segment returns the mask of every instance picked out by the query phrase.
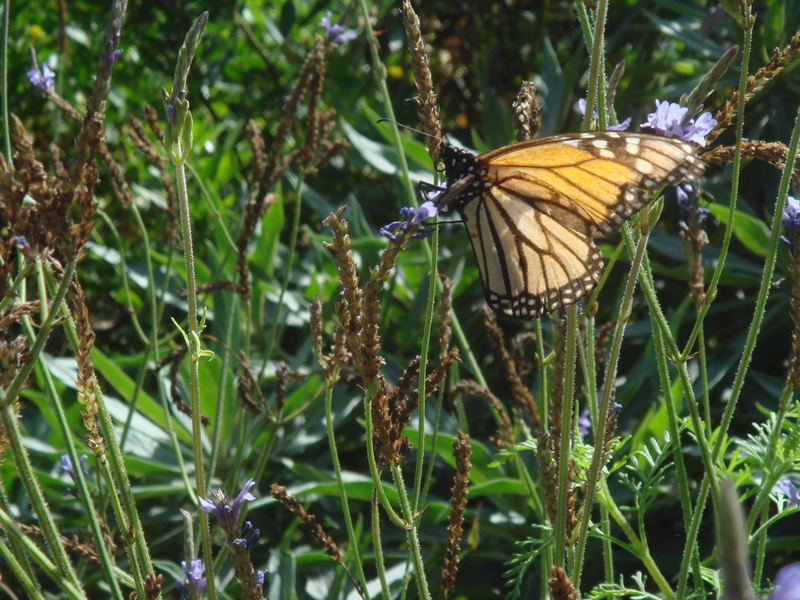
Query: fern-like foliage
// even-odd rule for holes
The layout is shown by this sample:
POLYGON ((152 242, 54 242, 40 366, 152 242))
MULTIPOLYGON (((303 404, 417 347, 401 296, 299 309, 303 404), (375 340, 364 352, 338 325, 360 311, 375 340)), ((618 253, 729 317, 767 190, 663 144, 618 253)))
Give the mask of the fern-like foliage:
POLYGON ((507 568, 503 575, 506 585, 512 588, 505 596, 505 600, 516 600, 520 597, 522 584, 528 570, 542 551, 552 544, 552 531, 549 527, 541 525, 534 525, 534 528, 540 530, 541 538, 531 537, 515 543, 516 550, 505 564, 507 568))

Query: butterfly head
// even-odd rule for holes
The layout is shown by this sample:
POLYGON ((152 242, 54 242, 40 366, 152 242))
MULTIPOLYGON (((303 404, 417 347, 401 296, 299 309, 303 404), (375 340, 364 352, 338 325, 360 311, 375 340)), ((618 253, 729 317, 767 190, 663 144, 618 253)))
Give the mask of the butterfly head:
POLYGON ((468 151, 461 149, 449 144, 443 143, 440 149, 440 154, 441 168, 445 173, 447 181, 451 183, 465 176, 475 174, 477 167, 475 155, 468 151))

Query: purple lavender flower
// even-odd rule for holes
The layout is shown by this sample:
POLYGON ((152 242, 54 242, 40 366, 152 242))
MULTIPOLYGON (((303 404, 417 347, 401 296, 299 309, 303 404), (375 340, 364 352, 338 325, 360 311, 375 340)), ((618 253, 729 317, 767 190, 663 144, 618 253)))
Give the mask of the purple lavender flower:
POLYGON ((794 562, 780 569, 777 574, 774 581, 774 588, 768 600, 800 600, 800 562, 794 562))
POLYGON ((109 65, 114 66, 121 56, 122 54, 122 50, 120 49, 116 49, 111 52, 108 56, 109 65))
POLYGON ((33 86, 45 92, 53 92, 55 85, 55 74, 46 63, 42 63, 41 71, 36 65, 27 72, 28 79, 33 86))
POLYGON ((693 190, 691 184, 682 184, 675 187, 677 202, 681 212, 685 214, 689 212, 692 206, 692 201, 690 197, 693 190))
POLYGON ((256 572, 257 584, 263 588, 265 579, 265 577, 268 571, 266 569, 262 570, 257 570, 256 572))
POLYGON ((255 480, 249 479, 244 485, 239 494, 232 501, 224 491, 220 490, 212 491, 207 499, 199 498, 200 509, 215 516, 219 524, 227 531, 238 531, 238 514, 242 504, 246 501, 254 500, 255 496, 248 491, 255 485, 255 480))
MULTIPOLYGON (((60 455, 60 460, 63 471, 71 477, 74 482, 76 480, 76 476, 70 456, 68 454, 60 455)), ((85 477, 89 475, 88 467, 86 465, 88 459, 88 455, 81 455, 79 459, 80 468, 85 477)))
MULTIPOLYGON (((618 124, 606 127, 608 131, 623 131, 627 130, 630 125, 632 120, 630 116, 618 124)), ((578 107, 581 115, 585 115, 586 109, 586 99, 581 97, 578 101, 578 107)), ((593 110, 593 114, 592 116, 593 120, 597 120, 598 118, 597 110, 593 110)))
POLYGON ((206 585, 206 579, 204 576, 204 565, 201 559, 192 559, 187 569, 186 561, 182 561, 181 565, 184 577, 184 581, 178 583, 182 591, 183 597, 193 600, 200 600, 204 592, 206 585))
POLYGON ((337 23, 332 23, 332 15, 331 11, 327 11, 325 16, 320 20, 320 24, 325 30, 326 35, 331 42, 344 44, 357 37, 357 31, 348 29, 337 23))
POLYGON ((239 536, 233 540, 233 544, 238 545, 242 545, 249 548, 260 536, 260 530, 253 527, 251 521, 246 521, 240 529, 239 536))
POLYGON ((691 217, 693 209, 695 210, 694 217, 697 221, 697 226, 701 227, 710 213, 707 208, 698 206, 698 198, 692 185, 688 183, 684 183, 675 187, 677 201, 681 214, 685 217, 691 217))
POLYGON ((787 501, 787 507, 800 507, 800 493, 795 485, 789 479, 782 479, 777 485, 778 489, 785 494, 787 501))
POLYGON ((780 239, 789 246, 794 249, 800 239, 800 200, 788 195, 786 204, 783 211, 782 217, 785 233, 780 239))
POLYGON ((588 434, 591 428, 591 424, 590 415, 588 408, 585 408, 581 413, 578 419, 578 423, 577 423, 579 434, 581 438, 585 438, 588 434))
POLYGON ((640 126, 654 129, 657 134, 669 137, 675 137, 685 141, 692 142, 702 146, 705 145, 705 137, 716 125, 716 120, 708 113, 703 113, 696 119, 686 119, 688 108, 667 101, 663 102, 656 100, 656 111, 647 115, 648 120, 640 126))
MULTIPOLYGON (((380 235, 388 239, 393 240, 396 236, 395 230, 404 231, 412 227, 417 229, 423 222, 434 217, 438 214, 438 209, 435 203, 430 200, 426 200, 419 208, 411 207, 404 207, 399 210, 403 221, 394 221, 380 228, 380 235)), ((433 229, 421 228, 414 233, 414 238, 421 238, 431 234, 433 229)))

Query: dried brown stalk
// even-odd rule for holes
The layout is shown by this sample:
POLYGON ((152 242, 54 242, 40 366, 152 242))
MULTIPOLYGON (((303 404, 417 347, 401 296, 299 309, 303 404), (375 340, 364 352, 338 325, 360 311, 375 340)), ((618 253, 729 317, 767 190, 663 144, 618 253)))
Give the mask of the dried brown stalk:
POLYGON ((448 402, 452 404, 455 398, 461 394, 466 394, 482 400, 495 410, 501 420, 500 429, 497 435, 492 437, 493 443, 500 449, 512 446, 515 442, 515 436, 511 420, 505 407, 498 397, 488 390, 473 380, 464 379, 457 383, 449 392, 448 402))
POLYGON ((521 85, 516 98, 512 106, 514 113, 516 123, 517 137, 518 141, 527 141, 533 139, 538 135, 541 124, 541 107, 538 101, 536 86, 531 82, 525 80, 521 85))
POLYGON ((512 397, 519 408, 527 411, 532 424, 534 433, 538 433, 541 427, 541 421, 537 405, 531 391, 523 382, 517 370, 515 362, 512 358, 505 344, 503 331, 497 321, 494 312, 485 306, 482 311, 483 322, 496 357, 502 366, 507 379, 512 389, 512 397))
POLYGON ((445 556, 441 588, 446 599, 453 592, 458 568, 461 536, 463 532, 464 515, 467 499, 467 488, 469 481, 469 476, 471 448, 468 435, 459 430, 453 440, 453 451, 456 462, 456 471, 451 488, 450 504, 451 508, 447 529, 448 533, 447 537, 448 541, 445 556))
POLYGON ((418 106, 418 113, 422 126, 422 130, 429 134, 425 141, 428 152, 435 165, 438 159, 439 151, 443 138, 436 93, 433 88, 429 59, 422 36, 420 28, 420 21, 409 0, 403 0, 400 10, 402 24, 405 30, 408 45, 412 60, 415 83, 419 93, 414 99, 418 106))

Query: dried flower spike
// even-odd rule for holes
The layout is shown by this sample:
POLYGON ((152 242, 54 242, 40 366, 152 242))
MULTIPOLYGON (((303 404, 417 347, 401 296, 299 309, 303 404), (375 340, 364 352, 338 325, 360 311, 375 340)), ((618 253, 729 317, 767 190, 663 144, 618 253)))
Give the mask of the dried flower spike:
POLYGON ((453 451, 456 462, 456 471, 451 489, 451 495, 450 499, 451 509, 448 525, 448 542, 442 574, 442 589, 445 599, 453 592, 458 569, 460 545, 460 541, 463 530, 464 514, 469 476, 471 449, 468 435, 459 430, 453 440, 453 451))

